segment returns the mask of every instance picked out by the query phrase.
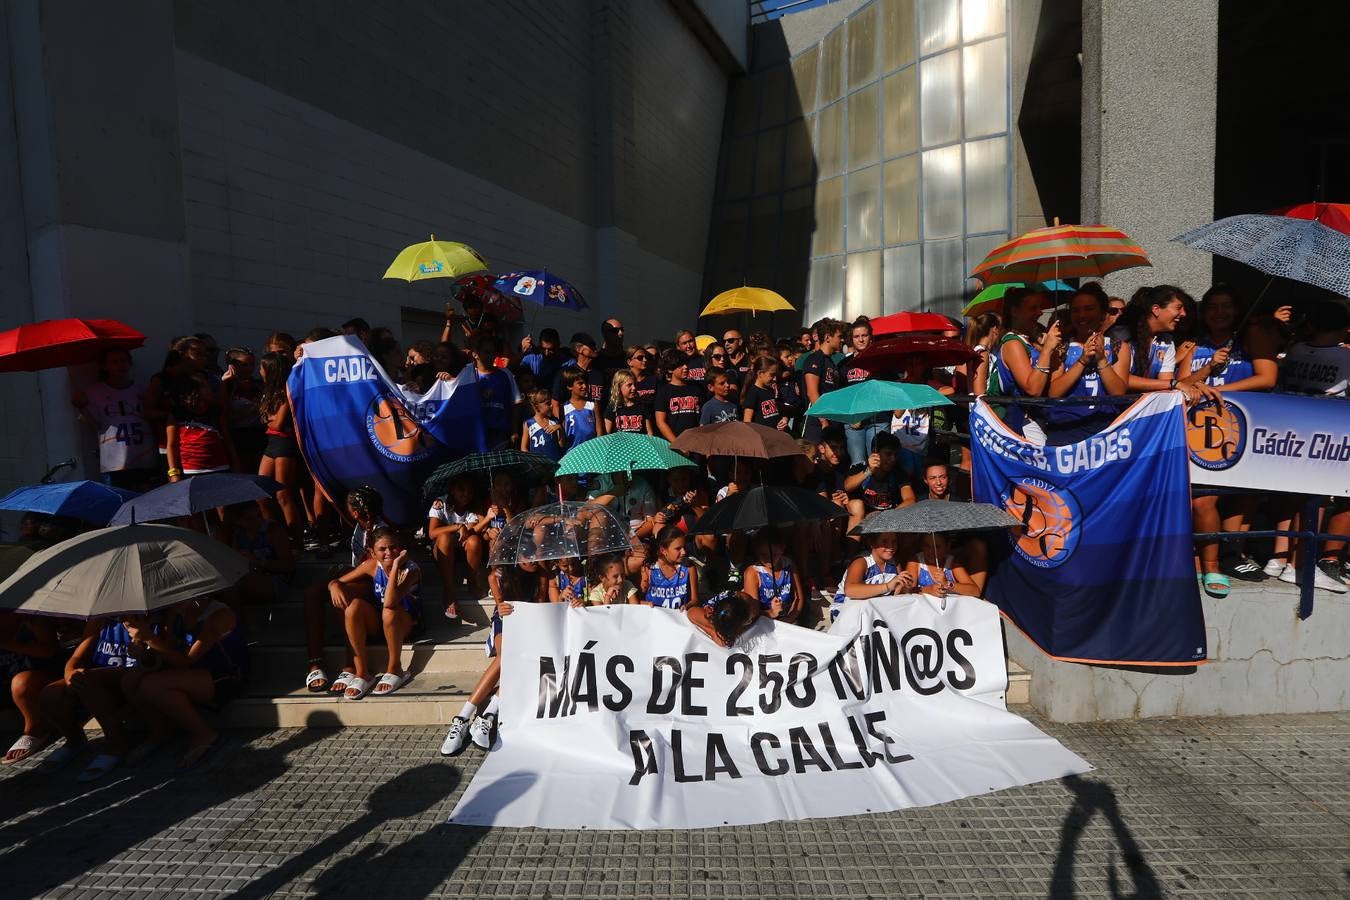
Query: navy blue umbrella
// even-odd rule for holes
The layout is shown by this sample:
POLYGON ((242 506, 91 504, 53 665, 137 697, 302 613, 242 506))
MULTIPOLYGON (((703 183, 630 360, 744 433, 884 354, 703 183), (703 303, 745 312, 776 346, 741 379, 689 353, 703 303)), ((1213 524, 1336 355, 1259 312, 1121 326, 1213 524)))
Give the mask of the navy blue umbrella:
POLYGON ((124 503, 111 518, 110 525, 137 524, 180 517, 204 512, 210 509, 272 497, 282 486, 274 480, 263 476, 231 473, 211 473, 196 476, 157 488, 124 503))
POLYGON ((578 290, 568 282, 545 270, 515 271, 499 276, 493 284, 494 289, 508 298, 531 302, 544 307, 578 311, 589 306, 578 290))
POLYGON ((70 517, 94 524, 105 525, 124 503, 139 495, 135 492, 112 487, 94 481, 84 481, 32 485, 18 488, 0 500, 0 510, 33 512, 70 517))

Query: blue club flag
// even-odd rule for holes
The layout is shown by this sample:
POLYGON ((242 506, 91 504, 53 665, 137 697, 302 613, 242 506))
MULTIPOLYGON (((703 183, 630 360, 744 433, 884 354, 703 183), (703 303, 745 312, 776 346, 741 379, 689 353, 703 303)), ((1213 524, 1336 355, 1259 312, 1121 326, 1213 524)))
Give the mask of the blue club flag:
POLYGON ((373 487, 383 496, 385 517, 396 524, 410 525, 424 518, 420 487, 434 469, 463 452, 486 450, 480 399, 471 365, 452 381, 437 381, 425 395, 409 394, 393 382, 360 342, 349 336, 340 336, 304 345, 304 355, 291 372, 288 385, 298 440, 311 471, 329 498, 340 499, 348 490, 363 484, 373 487))
POLYGON ((1056 659, 1079 662, 1197 665, 1207 658, 1204 619, 1194 570, 1187 448, 1181 394, 1161 391, 1139 399, 1104 430, 1080 442, 1059 447, 1036 447, 1008 429, 982 400, 970 417, 975 499, 999 505, 1023 523, 1022 533, 993 538, 992 556, 998 560, 986 594, 1042 650, 1056 659))

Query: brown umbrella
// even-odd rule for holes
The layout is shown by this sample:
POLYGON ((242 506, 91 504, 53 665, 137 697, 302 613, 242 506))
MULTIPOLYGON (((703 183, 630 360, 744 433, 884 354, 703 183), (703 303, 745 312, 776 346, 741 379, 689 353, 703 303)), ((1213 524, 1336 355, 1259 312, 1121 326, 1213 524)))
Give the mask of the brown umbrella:
POLYGON ((225 590, 248 573, 248 563, 239 553, 206 535, 169 525, 131 525, 92 530, 28 557, 0 586, 0 608, 33 614, 85 619, 141 614, 225 590))
POLYGON ((768 459, 795 455, 803 452, 795 439, 786 433, 760 425, 738 421, 701 426, 685 431, 671 445, 672 449, 688 454, 699 454, 705 456, 725 456, 768 459))

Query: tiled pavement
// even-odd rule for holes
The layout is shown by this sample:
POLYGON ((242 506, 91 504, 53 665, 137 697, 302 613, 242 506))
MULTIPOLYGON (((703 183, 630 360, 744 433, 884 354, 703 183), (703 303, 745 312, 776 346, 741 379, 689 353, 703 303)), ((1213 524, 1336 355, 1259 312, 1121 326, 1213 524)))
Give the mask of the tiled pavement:
POLYGON ((469 829, 442 824, 480 759, 473 748, 457 761, 439 758, 440 728, 286 730, 230 734, 228 748, 204 770, 174 779, 158 773, 173 761, 163 757, 83 791, 67 777, 37 775, 28 764, 6 770, 0 780, 0 897, 302 896, 423 897, 969 897, 1350 897, 1350 713, 1065 725, 1037 722, 1099 768, 1082 778, 1034 785, 936 807, 860 817, 690 832, 575 832, 469 829))

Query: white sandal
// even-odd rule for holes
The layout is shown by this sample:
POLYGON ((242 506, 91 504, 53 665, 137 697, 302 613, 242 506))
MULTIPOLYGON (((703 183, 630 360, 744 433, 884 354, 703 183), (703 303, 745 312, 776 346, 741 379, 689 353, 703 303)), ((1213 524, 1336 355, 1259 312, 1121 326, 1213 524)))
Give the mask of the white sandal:
POLYGON ((344 670, 339 675, 331 684, 328 692, 331 694, 344 695, 347 689, 356 677, 354 672, 344 670))
POLYGON ((12 765, 30 757, 41 751, 51 742, 52 738, 23 734, 11 745, 4 758, 0 760, 0 765, 12 765), (17 751, 22 751, 22 755, 10 758, 9 754, 17 751))
POLYGON ((346 691, 343 696, 347 700, 359 700, 364 698, 369 693, 373 686, 371 682, 365 679, 353 676, 348 685, 346 691))
POLYGON ((322 693, 327 691, 329 679, 326 672, 320 667, 309 671, 305 678, 305 686, 307 690, 312 693, 322 693), (315 687, 321 683, 325 686, 322 687, 315 687))
POLYGON ((399 675, 387 672, 381 675, 373 690, 374 695, 379 696, 387 696, 393 693, 403 686, 410 680, 410 676, 406 673, 399 675), (386 689, 381 691, 381 687, 386 689))

